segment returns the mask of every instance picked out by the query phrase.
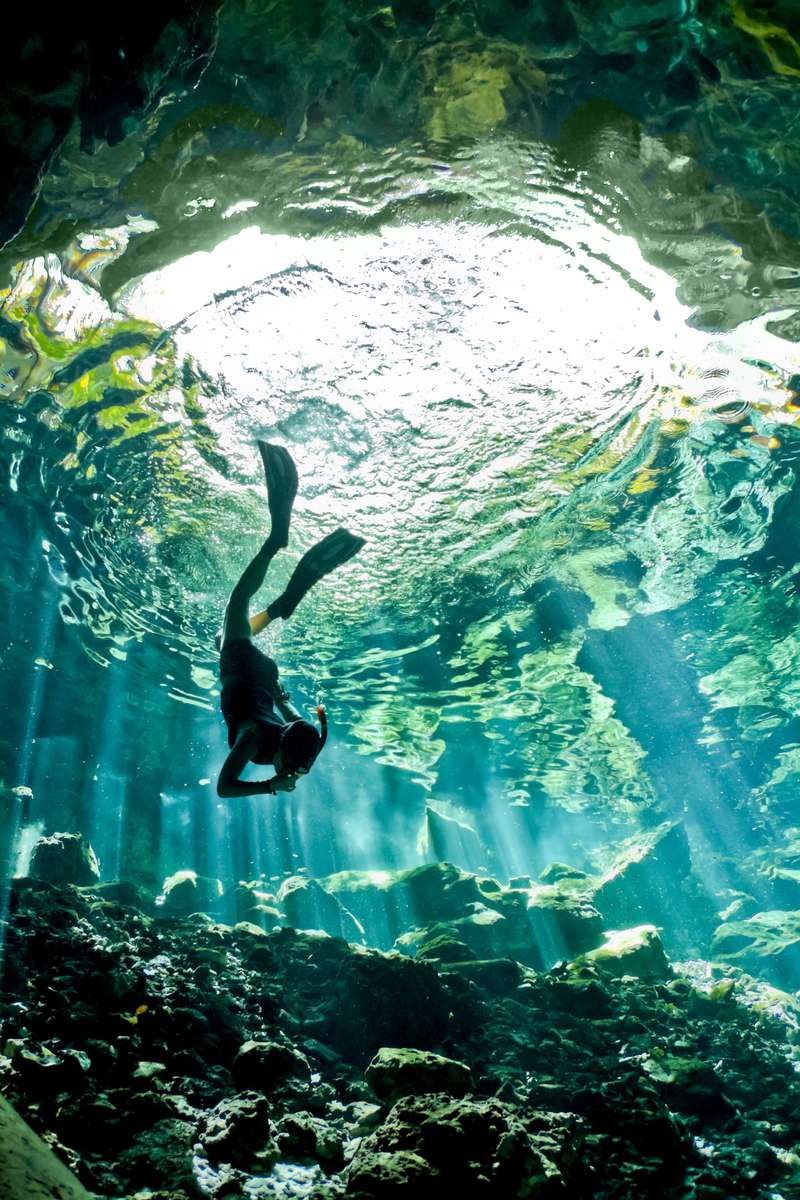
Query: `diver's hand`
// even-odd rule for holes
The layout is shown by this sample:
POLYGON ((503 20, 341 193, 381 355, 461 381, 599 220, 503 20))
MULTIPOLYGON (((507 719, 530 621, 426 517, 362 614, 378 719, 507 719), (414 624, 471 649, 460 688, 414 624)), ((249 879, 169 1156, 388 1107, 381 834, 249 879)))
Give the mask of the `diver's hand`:
POLYGON ((297 777, 291 774, 286 775, 275 775, 270 782, 274 792, 289 792, 294 790, 297 777))

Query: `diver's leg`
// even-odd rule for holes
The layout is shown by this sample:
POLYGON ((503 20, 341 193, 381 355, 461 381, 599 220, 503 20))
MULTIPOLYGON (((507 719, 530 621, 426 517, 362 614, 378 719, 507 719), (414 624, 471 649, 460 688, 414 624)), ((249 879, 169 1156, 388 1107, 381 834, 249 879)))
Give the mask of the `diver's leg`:
POLYGON ((249 602, 263 584, 270 562, 280 548, 279 542, 270 535, 254 558, 248 565, 231 593, 225 612, 222 636, 222 644, 241 638, 250 638, 253 632, 249 616, 249 602))
POLYGON ((268 606, 266 613, 268 621, 279 617, 285 620, 292 614, 300 601, 315 583, 354 556, 365 545, 365 540, 340 527, 318 543, 305 554, 297 565, 282 595, 268 606))
POLYGON ((270 535, 245 570, 231 593, 225 612, 221 643, 241 638, 249 638, 265 627, 269 618, 265 620, 266 612, 259 614, 251 621, 249 614, 249 602, 263 584, 269 564, 277 551, 287 545, 290 519, 298 484, 297 469, 286 448, 267 442, 257 441, 264 468, 271 521, 270 535))

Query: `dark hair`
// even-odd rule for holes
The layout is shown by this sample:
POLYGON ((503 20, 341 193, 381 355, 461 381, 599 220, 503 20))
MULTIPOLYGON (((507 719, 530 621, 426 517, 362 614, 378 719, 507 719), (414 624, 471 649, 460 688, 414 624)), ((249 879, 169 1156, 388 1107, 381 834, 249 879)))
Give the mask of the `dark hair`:
POLYGON ((281 751, 284 763, 288 769, 302 767, 309 769, 313 764, 322 747, 323 740, 314 725, 304 720, 295 720, 284 728, 281 739, 281 751))

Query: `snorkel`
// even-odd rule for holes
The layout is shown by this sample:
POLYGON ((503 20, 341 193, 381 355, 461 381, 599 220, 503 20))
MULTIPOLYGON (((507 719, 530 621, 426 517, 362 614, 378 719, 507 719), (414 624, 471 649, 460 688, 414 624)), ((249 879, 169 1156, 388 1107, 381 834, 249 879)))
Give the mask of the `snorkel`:
POLYGON ((326 708, 323 704, 319 704, 316 708, 317 715, 320 726, 320 744, 318 753, 320 753, 326 742, 328 734, 328 724, 326 708))

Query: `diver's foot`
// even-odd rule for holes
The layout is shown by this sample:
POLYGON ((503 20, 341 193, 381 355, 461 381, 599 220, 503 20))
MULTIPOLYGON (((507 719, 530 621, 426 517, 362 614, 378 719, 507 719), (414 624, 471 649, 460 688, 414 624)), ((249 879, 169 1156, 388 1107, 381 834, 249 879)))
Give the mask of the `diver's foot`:
POLYGON ((355 556, 365 544, 366 539, 352 534, 344 528, 338 528, 315 545, 303 556, 295 569, 293 576, 297 576, 310 585, 329 573, 355 556))
POLYGON ((298 475, 294 462, 285 447, 259 440, 257 443, 263 462, 268 493, 268 501, 272 526, 269 540, 277 546, 284 547, 288 544, 289 528, 292 509, 298 486, 298 475))
POLYGON ((300 601, 316 582, 355 556, 365 544, 366 539, 352 534, 344 528, 338 528, 306 552, 295 568, 284 592, 268 609, 270 619, 280 618, 288 620, 300 601))

